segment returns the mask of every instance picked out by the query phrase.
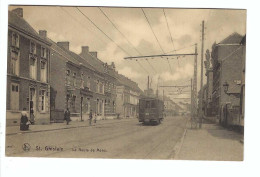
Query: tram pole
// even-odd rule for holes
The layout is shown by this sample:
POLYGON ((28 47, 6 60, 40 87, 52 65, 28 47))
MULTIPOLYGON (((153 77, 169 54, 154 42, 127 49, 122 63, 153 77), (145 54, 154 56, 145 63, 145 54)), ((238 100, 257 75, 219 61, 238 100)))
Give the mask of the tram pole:
POLYGON ((199 109, 200 107, 199 112, 200 112, 199 119, 199 128, 202 128, 202 122, 203 112, 202 108, 203 104, 203 64, 204 48, 204 27, 205 29, 204 24, 204 19, 202 22, 202 36, 201 51, 201 80, 200 93, 201 91, 200 98, 200 105, 199 109))

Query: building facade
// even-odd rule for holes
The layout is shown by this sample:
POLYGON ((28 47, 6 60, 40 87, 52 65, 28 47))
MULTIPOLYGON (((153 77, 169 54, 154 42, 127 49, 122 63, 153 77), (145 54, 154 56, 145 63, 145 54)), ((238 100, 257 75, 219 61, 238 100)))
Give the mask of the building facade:
POLYGON ((117 74, 118 81, 116 89, 116 112, 119 117, 124 118, 134 118, 138 116, 138 113, 139 99, 142 93, 141 89, 139 88, 137 83, 136 83, 124 76, 120 74, 117 74))
POLYGON ((49 73, 50 69, 50 48, 51 44, 39 35, 23 18, 23 8, 19 8, 8 12, 9 17, 8 28, 8 47, 7 70, 7 122, 7 126, 12 125, 19 125, 20 121, 20 112, 25 108, 29 115, 29 119, 36 124, 48 124, 50 121, 50 103, 49 99, 50 93, 50 77, 49 73))
POLYGON ((95 69, 95 73, 94 74, 96 82, 96 90, 94 94, 94 99, 96 102, 96 112, 98 116, 98 119, 111 119, 116 118, 116 87, 117 81, 115 67, 114 63, 109 64, 105 63, 99 59, 98 58, 98 53, 96 52, 90 52, 88 46, 82 46, 82 50, 80 54, 78 55, 81 57, 95 69))
POLYGON ((232 122, 227 122, 228 120, 224 120, 226 124, 240 124, 232 121, 239 121, 239 118, 235 118, 240 115, 236 113, 240 108, 240 98, 241 86, 240 88, 242 76, 243 64, 245 62, 244 47, 241 43, 243 36, 237 33, 233 33, 221 42, 217 44, 213 44, 212 49, 211 57, 212 57, 213 80, 212 101, 214 113, 220 118, 222 122, 225 116, 223 110, 229 108, 233 112, 235 117, 233 119, 228 119, 232 122), (227 82, 229 86, 228 92, 226 94, 223 86, 227 82))

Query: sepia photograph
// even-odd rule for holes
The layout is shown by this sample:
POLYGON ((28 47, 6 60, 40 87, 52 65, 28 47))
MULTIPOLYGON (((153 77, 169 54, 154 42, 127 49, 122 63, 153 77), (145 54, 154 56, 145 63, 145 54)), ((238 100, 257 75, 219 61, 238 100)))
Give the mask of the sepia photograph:
POLYGON ((79 158, 116 159, 188 160, 227 161, 244 161, 245 90, 246 34, 247 9, 198 8, 142 7, 71 6, 37 5, 8 5, 8 25, 7 50, 6 97, 5 157, 79 158))

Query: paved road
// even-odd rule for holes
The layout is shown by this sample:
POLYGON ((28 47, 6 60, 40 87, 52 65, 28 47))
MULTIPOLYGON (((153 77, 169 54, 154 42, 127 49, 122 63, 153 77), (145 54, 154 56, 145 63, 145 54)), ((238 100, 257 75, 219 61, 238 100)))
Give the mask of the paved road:
POLYGON ((13 156, 46 157, 71 157, 78 158, 82 157, 87 158, 114 158, 121 159, 119 158, 136 159, 172 159, 175 154, 175 146, 180 140, 183 134, 187 120, 185 117, 166 117, 162 124, 155 126, 144 126, 137 121, 137 119, 129 119, 129 121, 114 120, 116 121, 108 124, 97 124, 91 127, 85 127, 74 129, 67 129, 44 132, 11 135, 6 137, 6 156, 13 156))

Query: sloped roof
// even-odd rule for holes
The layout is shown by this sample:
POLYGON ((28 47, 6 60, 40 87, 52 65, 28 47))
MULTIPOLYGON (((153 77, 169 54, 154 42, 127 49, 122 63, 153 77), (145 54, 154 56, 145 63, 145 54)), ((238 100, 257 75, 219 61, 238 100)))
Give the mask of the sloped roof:
POLYGON ((67 61, 70 61, 75 64, 79 65, 81 63, 79 62, 69 55, 68 51, 65 51, 67 50, 57 45, 57 43, 56 43, 50 39, 48 38, 45 39, 53 45, 51 46, 52 50, 53 50, 64 57, 67 61))
POLYGON ((134 90, 142 93, 143 91, 139 88, 138 84, 125 76, 121 74, 117 73, 116 72, 116 77, 118 80, 118 84, 120 85, 124 85, 129 87, 134 90))
POLYGON ((39 40, 41 40, 41 41, 46 43, 47 41, 36 32, 25 19, 19 16, 15 13, 11 11, 8 11, 8 25, 12 26, 18 29, 19 29, 25 33, 29 34, 30 35, 31 35, 39 40))
MULTIPOLYGON (((91 65, 98 71, 102 73, 106 72, 105 71, 104 64, 104 62, 103 62, 97 58, 93 56, 89 53, 88 53, 84 55, 84 59, 88 61, 87 62, 91 65)), ((82 56, 81 54, 78 55, 82 56)))
POLYGON ((218 43, 221 44, 240 44, 242 39, 243 39, 243 36, 239 34, 236 32, 233 33, 220 42, 218 43))

